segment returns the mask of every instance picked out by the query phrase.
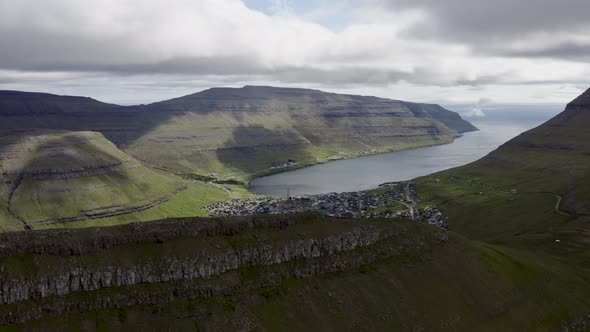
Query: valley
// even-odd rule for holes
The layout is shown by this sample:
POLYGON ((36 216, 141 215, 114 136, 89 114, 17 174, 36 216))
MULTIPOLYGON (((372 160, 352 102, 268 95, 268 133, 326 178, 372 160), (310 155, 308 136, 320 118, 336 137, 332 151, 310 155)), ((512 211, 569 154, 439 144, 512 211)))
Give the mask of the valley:
POLYGON ((173 217, 206 216, 205 206, 230 199, 253 197, 243 186, 251 178, 339 159, 422 146, 449 143, 461 133, 478 129, 458 115, 437 105, 412 103, 381 98, 328 93, 316 90, 254 86, 239 88, 213 88, 191 95, 146 105, 125 106, 103 103, 90 98, 0 90, 0 164, 4 188, 0 216, 0 229, 7 231, 27 228, 76 227, 100 226, 173 217))

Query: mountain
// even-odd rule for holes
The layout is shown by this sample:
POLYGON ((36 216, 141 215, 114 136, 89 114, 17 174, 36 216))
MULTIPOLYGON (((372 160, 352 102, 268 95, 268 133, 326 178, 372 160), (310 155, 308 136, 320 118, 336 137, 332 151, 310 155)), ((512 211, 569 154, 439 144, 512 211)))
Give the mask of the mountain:
POLYGON ((339 118, 349 116, 361 117, 368 116, 390 115, 399 117, 408 116, 414 116, 420 118, 432 118, 443 123, 449 128, 459 133, 477 130, 477 128, 461 118, 457 113, 445 109, 436 104, 420 104, 375 97, 329 93, 317 90, 294 88, 281 88, 266 86, 245 86, 241 88, 213 88, 194 94, 148 105, 152 109, 174 111, 205 112, 219 111, 248 112, 252 113, 273 111, 277 112, 286 111, 295 114, 299 114, 310 111, 318 113, 319 116, 339 118))
POLYGON ((106 112, 115 111, 123 108, 117 105, 104 103, 87 97, 62 96, 45 93, 34 93, 15 91, 0 90, 0 112, 3 116, 36 115, 41 116, 51 114, 68 114, 84 112, 106 112))
POLYGON ((587 129, 590 124, 590 89, 566 106, 564 111, 540 126, 519 135, 480 160, 468 165, 426 177, 418 181, 423 187, 421 190, 431 196, 433 200, 443 201, 449 212, 455 214, 454 227, 472 237, 489 240, 508 241, 526 237, 531 234, 550 236, 553 241, 560 237, 558 229, 572 227, 577 221, 586 219, 590 212, 590 134, 587 129))
POLYGON ((219 178, 247 178, 281 170, 286 164, 293 168, 330 160, 427 145, 448 143, 463 132, 477 129, 456 114, 437 105, 412 103, 373 97, 334 94, 315 90, 249 86, 241 88, 214 88, 195 94, 153 104, 126 107, 102 103, 88 98, 9 92, 0 92, 0 130, 44 129, 100 132, 125 152, 142 161, 156 167, 178 173, 207 176, 212 173, 219 178))
POLYGON ((461 132, 477 129, 455 114, 436 105, 416 104, 380 98, 334 94, 315 90, 267 87, 248 86, 241 88, 215 88, 191 95, 150 105, 147 109, 181 114, 131 145, 128 151, 145 159, 152 160, 178 170, 178 162, 170 163, 171 158, 162 159, 150 153, 149 146, 158 145, 163 150, 195 168, 229 177, 265 174, 265 170, 276 171, 278 167, 293 162, 298 167, 328 160, 357 156, 363 154, 390 151, 419 146, 448 143, 461 132))
POLYGON ((120 148, 140 136, 152 126, 156 126, 159 119, 150 121, 149 117, 142 116, 141 107, 125 107, 117 105, 103 103, 94 99, 85 97, 61 96, 43 93, 36 93, 12 91, 0 91, 0 135, 8 137, 21 131, 44 130, 79 131, 93 131, 102 133, 107 139, 113 142, 120 148))
POLYGON ((149 169, 132 157, 119 150, 100 133, 91 132, 35 131, 19 131, 0 138, 0 194, 0 231, 50 227, 73 227, 77 225, 92 225, 141 220, 166 216, 181 215, 189 209, 189 215, 197 215, 206 213, 201 209, 205 204, 198 205, 204 196, 209 195, 212 202, 229 198, 223 190, 208 185, 189 182, 168 174, 149 169), (185 194, 193 196, 191 202, 193 209, 181 208, 177 211, 170 211, 171 204, 177 204, 185 194))
POLYGON ((590 125, 590 89, 568 104, 563 112, 538 127, 519 135, 485 157, 471 164, 425 177, 417 180, 417 190, 425 204, 436 204, 449 216, 450 228, 470 238, 520 247, 553 254, 585 271, 590 264, 590 253, 587 248, 590 216, 590 133, 587 129, 590 125))

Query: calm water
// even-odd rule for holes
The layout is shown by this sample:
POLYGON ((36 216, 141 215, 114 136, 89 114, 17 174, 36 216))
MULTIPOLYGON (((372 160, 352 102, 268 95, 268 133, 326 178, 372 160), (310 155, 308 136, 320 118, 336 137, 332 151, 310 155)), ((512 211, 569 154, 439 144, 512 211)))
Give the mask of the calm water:
POLYGON ((466 133, 463 137, 456 139, 454 143, 439 146, 419 148, 415 149, 336 161, 288 172, 255 179, 250 184, 249 190, 258 194, 285 196, 289 192, 291 196, 296 196, 335 192, 340 192, 364 190, 374 188, 385 182, 407 180, 469 163, 484 156, 505 142, 521 133, 542 123, 544 119, 531 119, 524 121, 487 121, 483 122, 471 121, 481 130, 477 132, 466 133))

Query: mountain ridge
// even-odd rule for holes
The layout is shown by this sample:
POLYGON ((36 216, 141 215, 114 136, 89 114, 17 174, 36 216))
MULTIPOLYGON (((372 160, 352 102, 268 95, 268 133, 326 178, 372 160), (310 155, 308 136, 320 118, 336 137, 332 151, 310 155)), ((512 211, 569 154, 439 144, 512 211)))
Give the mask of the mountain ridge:
POLYGON ((192 94, 146 105, 126 106, 105 103, 86 97, 71 97, 46 94, 8 91, 0 92, 0 134, 10 135, 16 131, 39 129, 100 132, 127 153, 158 168, 189 175, 206 176, 215 173, 217 178, 246 180, 251 177, 286 170, 281 166, 294 161, 293 167, 300 167, 330 160, 428 145, 449 143, 462 132, 477 129, 455 113, 434 104, 419 104, 375 97, 336 94, 308 89, 247 86, 240 88, 213 88, 192 94))
POLYGON ((17 115, 21 112, 31 112, 35 113, 56 111, 69 112, 78 112, 82 111, 91 112, 111 110, 116 109, 122 106, 102 102, 92 98, 83 96, 75 96, 61 95, 39 92, 28 92, 12 90, 0 90, 0 114, 12 114, 17 115), (45 108, 43 111, 38 108, 45 108))
POLYGON ((568 104, 568 108, 570 106, 586 106, 590 105, 590 88, 587 89, 587 90, 568 104))
MULTIPOLYGON (((403 105, 408 107, 413 114, 420 117, 426 117, 430 116, 441 121, 446 125, 460 133, 477 129, 459 116, 453 117, 453 122, 444 122, 448 119, 449 113, 445 114, 447 117, 438 118, 436 113, 445 112, 455 113, 445 109, 438 104, 410 102, 401 100, 372 96, 333 93, 312 89, 246 85, 240 88, 222 87, 216 87, 195 93, 146 105, 148 109, 172 107, 172 111, 175 102, 186 101, 193 101, 205 99, 210 99, 213 97, 231 99, 237 99, 241 98, 250 99, 268 100, 272 101, 278 97, 286 97, 297 98, 298 103, 304 98, 312 99, 310 97, 320 98, 320 100, 310 100, 320 107, 331 99, 344 98, 349 103, 348 108, 354 108, 361 107, 364 102, 368 101, 383 103, 378 106, 384 108, 403 105), (460 125, 456 122, 461 121, 466 122, 460 125), (429 113, 428 109, 429 109, 436 114, 429 113)), ((193 109, 179 108, 185 111, 196 111, 193 105, 193 109)))

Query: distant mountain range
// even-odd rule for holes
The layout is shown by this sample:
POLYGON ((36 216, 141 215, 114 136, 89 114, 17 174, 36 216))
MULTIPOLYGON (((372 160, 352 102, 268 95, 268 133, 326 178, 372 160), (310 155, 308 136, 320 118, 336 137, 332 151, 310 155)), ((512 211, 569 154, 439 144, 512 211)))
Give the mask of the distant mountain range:
POLYGON ((18 131, 40 129, 99 132, 129 154, 152 165, 182 173, 205 175, 212 173, 225 178, 247 178, 253 174, 292 162, 300 166, 336 159, 419 146, 447 143, 459 134, 477 129, 458 115, 437 105, 412 103, 381 98, 327 93, 315 90, 250 86, 239 88, 214 88, 191 95, 147 105, 133 106, 121 106, 99 102, 90 98, 8 91, 0 91, 0 130, 18 131))

